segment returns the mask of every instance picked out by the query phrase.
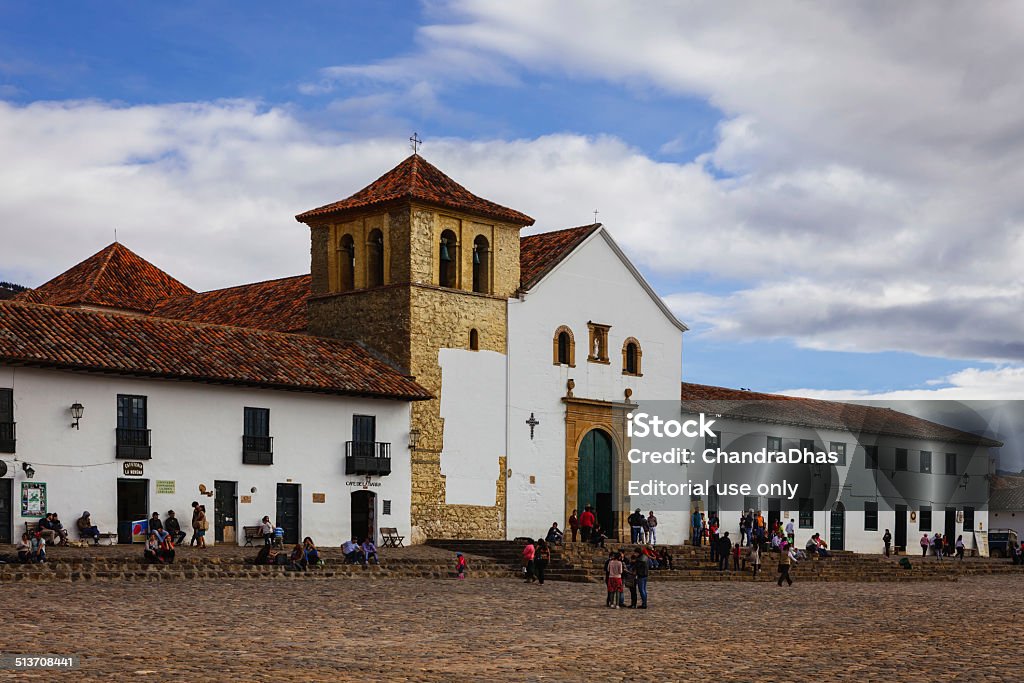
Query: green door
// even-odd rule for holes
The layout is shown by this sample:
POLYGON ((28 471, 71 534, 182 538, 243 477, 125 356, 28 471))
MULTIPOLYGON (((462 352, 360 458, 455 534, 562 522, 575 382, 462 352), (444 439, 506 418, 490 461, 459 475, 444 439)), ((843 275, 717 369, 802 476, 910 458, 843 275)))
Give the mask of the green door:
POLYGON ((592 430, 586 434, 579 448, 578 471, 578 506, 581 511, 587 505, 591 505, 598 522, 609 537, 614 536, 616 531, 614 523, 612 487, 612 443, 610 437, 601 430, 592 430))

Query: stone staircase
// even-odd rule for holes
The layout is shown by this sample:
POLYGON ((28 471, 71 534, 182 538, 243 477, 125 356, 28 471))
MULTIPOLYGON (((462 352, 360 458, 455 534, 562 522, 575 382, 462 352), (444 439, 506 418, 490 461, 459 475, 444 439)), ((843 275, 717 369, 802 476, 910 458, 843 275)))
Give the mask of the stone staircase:
MULTIPOLYGON (((795 581, 826 582, 848 581, 861 582, 955 581, 961 576, 1013 573, 1024 574, 1024 568, 1012 565, 1008 560, 989 558, 968 558, 962 562, 945 558, 940 561, 932 557, 924 559, 909 556, 913 567, 909 570, 899 567, 897 558, 838 551, 828 558, 809 558, 792 567, 791 575, 795 581)), ((652 581, 753 581, 751 567, 737 571, 729 570, 719 572, 717 563, 711 563, 708 547, 666 546, 673 558, 673 570, 652 570, 652 581)), ((613 540, 604 551, 582 543, 570 543, 552 548, 552 558, 546 573, 550 580, 586 582, 603 582, 603 568, 609 549, 620 547, 613 540)), ((521 566, 522 543, 504 541, 431 540, 428 544, 441 548, 489 557, 515 571, 521 566)), ((762 570, 757 579, 760 583, 777 580, 777 561, 775 553, 766 553, 762 559, 762 570)))
MULTIPOLYGON (((442 579, 454 576, 454 554, 436 552, 424 553, 412 548, 393 553, 382 551, 379 565, 371 564, 367 566, 345 564, 337 549, 321 550, 325 565, 305 572, 289 570, 283 566, 251 565, 254 552, 241 553, 236 549, 207 554, 196 551, 187 554, 180 549, 174 565, 143 564, 136 550, 128 554, 121 552, 106 552, 105 547, 62 556, 59 549, 51 550, 47 563, 26 565, 16 563, 0 564, 0 584, 22 582, 148 581, 153 582, 198 579, 360 579, 425 578, 442 579)), ((512 578, 518 575, 504 563, 491 558, 467 556, 474 577, 512 578)))

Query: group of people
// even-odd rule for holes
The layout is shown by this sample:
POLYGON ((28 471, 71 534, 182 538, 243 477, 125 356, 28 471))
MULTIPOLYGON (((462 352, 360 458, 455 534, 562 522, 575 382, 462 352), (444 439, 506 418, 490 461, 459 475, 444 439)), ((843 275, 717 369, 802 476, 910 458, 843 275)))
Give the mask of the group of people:
POLYGON ((626 519, 631 528, 631 544, 643 543, 649 545, 656 545, 656 529, 658 522, 653 511, 649 511, 648 516, 643 515, 639 507, 626 519))
POLYGON ((596 547, 604 548, 607 537, 605 531, 598 522, 591 506, 586 505, 583 513, 579 514, 575 508, 569 518, 569 524, 572 541, 576 542, 578 537, 583 543, 590 543, 596 547))
POLYGON ((46 560, 46 539, 38 530, 35 534, 23 533, 20 541, 16 546, 18 561, 24 564, 35 563, 44 563, 46 560))
POLYGON ((294 571, 306 571, 311 568, 319 566, 321 562, 320 553, 312 539, 306 536, 301 543, 296 543, 290 551, 277 550, 273 544, 266 543, 262 546, 255 559, 253 564, 262 565, 280 565, 294 571))
POLYGON ((344 556, 344 562, 348 564, 360 564, 366 566, 371 562, 379 565, 378 550, 372 538, 368 537, 360 541, 358 537, 354 537, 350 540, 346 540, 342 546, 342 552, 344 556))
POLYGON ((522 569, 524 581, 528 583, 537 582, 542 586, 545 581, 545 570, 551 558, 551 550, 548 543, 544 538, 526 542, 522 554, 522 569))
MULTIPOLYGON (((959 535, 954 542, 949 534, 942 535, 937 532, 931 537, 925 532, 920 539, 920 543, 922 550, 922 557, 926 557, 930 550, 939 561, 944 557, 956 557, 962 561, 964 557, 965 547, 962 535, 959 535)), ((888 556, 888 543, 886 543, 886 556, 888 556)), ((889 534, 888 528, 885 534, 889 534)))
POLYGON ((626 608, 624 597, 624 589, 629 589, 631 601, 627 608, 640 609, 648 609, 647 583, 651 567, 649 557, 644 553, 642 548, 638 548, 627 554, 621 550, 610 552, 604 568, 607 591, 606 606, 613 609, 626 608), (638 595, 641 602, 638 606, 638 595))

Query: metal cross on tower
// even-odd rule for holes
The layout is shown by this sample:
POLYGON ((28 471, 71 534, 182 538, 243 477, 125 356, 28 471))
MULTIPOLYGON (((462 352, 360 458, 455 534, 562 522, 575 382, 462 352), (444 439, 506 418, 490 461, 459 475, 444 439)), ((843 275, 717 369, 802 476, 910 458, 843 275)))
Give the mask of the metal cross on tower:
POLYGON ((415 131, 412 136, 409 138, 411 145, 414 154, 418 153, 418 147, 422 144, 422 140, 418 136, 415 131))
POLYGON ((535 418, 534 413, 531 412, 530 418, 524 422, 530 426, 530 434, 531 440, 533 440, 535 427, 540 424, 540 421, 535 418))
POLYGON ((598 210, 595 209, 593 212, 594 214, 594 224, 596 225, 598 222, 598 210))

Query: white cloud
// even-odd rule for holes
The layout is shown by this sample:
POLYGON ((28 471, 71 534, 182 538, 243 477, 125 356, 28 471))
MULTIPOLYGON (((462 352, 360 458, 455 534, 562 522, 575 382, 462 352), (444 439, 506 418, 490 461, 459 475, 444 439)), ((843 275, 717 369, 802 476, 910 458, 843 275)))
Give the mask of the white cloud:
POLYGON ((826 390, 799 388, 776 392, 781 394, 830 400, 849 401, 899 400, 903 401, 936 400, 969 401, 975 400, 984 401, 1019 400, 1024 394, 1024 366, 1016 365, 991 368, 969 368, 929 382, 940 385, 935 387, 878 392, 859 390, 826 390))

